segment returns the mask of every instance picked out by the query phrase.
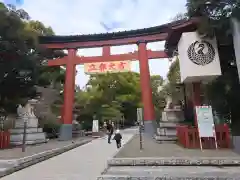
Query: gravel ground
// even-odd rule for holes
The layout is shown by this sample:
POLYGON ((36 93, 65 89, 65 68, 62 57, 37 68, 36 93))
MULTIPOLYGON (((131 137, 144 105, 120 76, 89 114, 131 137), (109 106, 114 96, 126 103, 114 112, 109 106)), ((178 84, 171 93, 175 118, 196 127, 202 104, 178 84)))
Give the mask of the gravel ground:
POLYGON ((140 150, 140 144, 139 135, 136 135, 132 140, 128 142, 128 144, 123 147, 116 155, 115 158, 126 158, 147 157, 197 157, 240 157, 240 155, 239 155, 228 149, 223 149, 216 150, 214 149, 208 150, 204 149, 202 152, 200 149, 187 149, 177 145, 178 144, 160 144, 156 143, 153 139, 148 139, 147 137, 143 137, 143 150, 140 150))

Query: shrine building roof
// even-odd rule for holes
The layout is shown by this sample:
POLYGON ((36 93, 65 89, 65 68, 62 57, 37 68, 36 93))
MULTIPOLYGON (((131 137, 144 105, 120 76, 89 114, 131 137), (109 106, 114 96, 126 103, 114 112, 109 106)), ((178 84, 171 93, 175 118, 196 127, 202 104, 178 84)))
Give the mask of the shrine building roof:
POLYGON ((177 50, 178 43, 181 37, 182 33, 187 32, 192 32, 197 30, 198 25, 200 21, 200 18, 193 18, 187 21, 183 22, 177 26, 172 26, 171 30, 168 33, 168 37, 166 38, 165 45, 165 50, 164 50, 170 57, 174 55, 173 53, 176 49, 177 50))

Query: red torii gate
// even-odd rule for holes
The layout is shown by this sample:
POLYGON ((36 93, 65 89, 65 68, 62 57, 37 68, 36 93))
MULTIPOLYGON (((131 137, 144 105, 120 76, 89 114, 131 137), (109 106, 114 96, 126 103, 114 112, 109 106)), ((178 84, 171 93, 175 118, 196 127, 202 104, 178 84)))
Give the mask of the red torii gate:
POLYGON ((153 135, 154 129, 152 124, 155 120, 154 107, 152 101, 152 93, 150 81, 150 76, 148 59, 163 58, 167 58, 169 54, 167 54, 163 51, 153 51, 147 50, 147 43, 168 40, 167 46, 172 46, 170 39, 171 39, 171 32, 175 29, 192 26, 193 22, 191 19, 187 21, 179 21, 175 23, 166 24, 154 27, 143 29, 113 33, 84 35, 76 36, 43 36, 39 38, 40 42, 44 47, 52 49, 68 49, 68 56, 60 59, 49 61, 49 66, 66 65, 66 69, 64 93, 63 120, 63 124, 60 131, 60 139, 65 140, 71 139, 72 135, 72 113, 74 96, 75 72, 75 68, 76 64, 110 61, 138 60, 140 65, 140 80, 142 95, 144 122, 145 120, 145 132, 153 135), (110 50, 110 46, 116 46, 125 45, 128 44, 138 44, 138 50, 133 53, 111 55, 110 50), (76 55, 76 49, 81 48, 90 48, 92 47, 103 47, 103 51, 102 56, 84 57, 80 57, 76 55))
POLYGON ((144 112, 145 118, 151 120, 155 119, 153 103, 152 102, 152 91, 150 85, 149 87, 150 81, 150 76, 148 64, 148 59, 167 58, 167 54, 163 51, 155 51, 147 50, 145 45, 140 45, 139 47, 141 50, 131 53, 119 54, 111 55, 110 50, 110 46, 104 46, 102 49, 102 56, 93 56, 89 57, 79 56, 76 55, 76 50, 72 49, 68 50, 68 55, 64 57, 48 61, 48 66, 59 66, 66 65, 66 73, 64 91, 64 101, 62 117, 63 124, 72 124, 72 120, 73 116, 72 112, 74 101, 73 103, 74 98, 75 80, 75 69, 77 64, 92 63, 101 62, 120 61, 135 60, 139 57, 143 56, 145 60, 140 61, 140 70, 141 84, 141 88, 144 93, 142 93, 142 97, 144 106, 144 112))

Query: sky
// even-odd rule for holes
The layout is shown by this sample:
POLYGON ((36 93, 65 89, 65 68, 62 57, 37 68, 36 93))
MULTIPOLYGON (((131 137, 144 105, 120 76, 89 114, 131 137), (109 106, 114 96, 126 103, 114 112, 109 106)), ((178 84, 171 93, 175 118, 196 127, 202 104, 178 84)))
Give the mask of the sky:
MULTIPOLYGON (((185 5, 187 0, 23 0, 4 0, 4 2, 15 3, 20 8, 22 8, 29 13, 30 17, 34 20, 39 20, 47 26, 51 26, 57 35, 76 35, 87 34, 102 33, 129 30, 160 25, 168 22, 177 14, 186 11, 185 5)), ((170 64, 168 59, 156 59, 149 61, 150 71, 151 75, 160 75, 165 78, 170 64)), ((88 80, 89 76, 84 74, 84 70, 83 65, 77 65, 77 71, 76 84, 83 88, 88 80)), ((126 45, 128 46, 114 47, 111 48, 111 54, 120 54, 137 50, 137 45, 126 45)), ((78 55, 93 56, 101 55, 101 48, 93 48, 89 49, 82 49, 78 51, 78 55)), ((164 50, 164 42, 159 42, 157 43, 152 43, 148 44, 148 49, 157 50, 164 50)), ((132 61, 132 71, 139 72, 139 65, 138 61, 132 61)))

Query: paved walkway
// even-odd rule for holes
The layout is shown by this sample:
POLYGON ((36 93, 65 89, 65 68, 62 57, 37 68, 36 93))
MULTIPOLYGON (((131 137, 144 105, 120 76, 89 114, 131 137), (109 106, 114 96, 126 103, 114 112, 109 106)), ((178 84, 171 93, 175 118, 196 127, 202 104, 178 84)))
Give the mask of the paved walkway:
POLYGON ((72 139, 74 140, 64 141, 59 141, 56 139, 50 140, 46 143, 41 144, 37 145, 31 145, 26 147, 26 151, 24 152, 22 152, 22 148, 20 147, 16 147, 16 148, 0 150, 0 163, 1 165, 1 160, 17 159, 29 156, 51 150, 58 148, 62 148, 65 146, 71 145, 73 141, 76 142, 80 142, 86 140, 90 140, 93 138, 85 136, 87 137, 82 137, 72 139))
MULTIPOLYGON (((27 168, 15 173, 5 177, 1 180, 31 180, 33 179, 40 180, 95 180, 107 166, 107 159, 111 158, 117 151, 116 146, 114 142, 112 144, 108 144, 106 138, 100 138, 102 139, 97 139, 87 144, 55 157, 27 168)), ((136 129, 127 129, 122 131, 124 142, 123 140, 123 145, 137 132, 136 129)))

